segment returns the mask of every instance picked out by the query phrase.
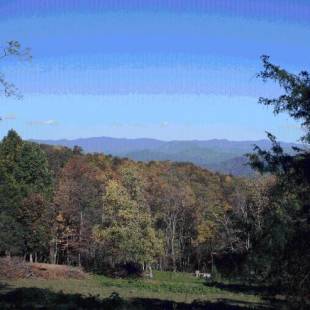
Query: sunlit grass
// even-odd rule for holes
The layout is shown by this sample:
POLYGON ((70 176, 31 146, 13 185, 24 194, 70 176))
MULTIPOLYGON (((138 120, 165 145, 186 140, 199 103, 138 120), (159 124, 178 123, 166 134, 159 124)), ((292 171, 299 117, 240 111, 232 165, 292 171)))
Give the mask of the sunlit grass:
POLYGON ((105 298, 109 296, 114 292, 118 293, 122 297, 126 299, 139 297, 140 298, 153 298, 172 301, 189 303, 197 299, 201 300, 214 301, 228 299, 236 302, 261 303, 262 301, 259 296, 247 294, 231 292, 218 288, 206 286, 204 280, 195 278, 192 274, 186 273, 160 272, 155 271, 153 280, 144 278, 138 279, 114 279, 100 275, 90 275, 87 279, 81 280, 69 279, 57 280, 23 279, 12 281, 4 281, 10 286, 9 289, 13 289, 19 287, 30 287, 45 288, 55 292, 61 292, 71 294, 78 293, 87 296, 91 295, 105 298))

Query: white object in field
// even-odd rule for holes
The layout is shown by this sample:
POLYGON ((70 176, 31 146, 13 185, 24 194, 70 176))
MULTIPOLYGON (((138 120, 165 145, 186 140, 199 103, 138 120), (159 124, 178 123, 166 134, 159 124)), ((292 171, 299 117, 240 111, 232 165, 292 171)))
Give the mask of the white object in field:
POLYGON ((202 276, 204 279, 210 279, 211 278, 211 274, 209 273, 203 273, 202 276))

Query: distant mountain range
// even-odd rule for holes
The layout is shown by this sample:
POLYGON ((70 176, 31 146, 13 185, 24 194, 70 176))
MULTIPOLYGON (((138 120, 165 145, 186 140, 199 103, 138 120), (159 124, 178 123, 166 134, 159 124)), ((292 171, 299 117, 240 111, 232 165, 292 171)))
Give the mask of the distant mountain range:
MULTIPOLYGON (((136 139, 130 139, 103 137, 95 137, 93 138, 87 138, 71 140, 32 140, 32 141, 43 144, 67 146, 71 148, 76 145, 82 147, 85 152, 94 153, 103 153, 121 157, 127 157, 131 159, 141 161, 162 160, 166 160, 182 162, 190 162, 210 170, 228 174, 239 175, 239 176, 252 174, 253 172, 247 164, 247 158, 243 155, 253 151, 254 144, 264 149, 270 149, 271 145, 269 140, 247 141, 231 141, 224 139, 215 139, 202 141, 200 140, 178 141, 164 141, 153 139, 144 138, 136 139)), ((287 151, 291 151, 291 146, 297 146, 297 144, 287 143, 282 142, 281 145, 287 151)))

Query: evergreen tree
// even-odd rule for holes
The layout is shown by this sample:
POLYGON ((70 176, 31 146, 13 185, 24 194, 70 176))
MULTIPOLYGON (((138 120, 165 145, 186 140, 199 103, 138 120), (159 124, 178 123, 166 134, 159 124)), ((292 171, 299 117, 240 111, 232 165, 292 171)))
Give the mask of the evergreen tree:
MULTIPOLYGON (((310 242, 309 237, 310 223, 310 153, 307 148, 294 148, 294 154, 286 154, 280 145, 272 134, 268 134, 273 146, 270 152, 256 147, 256 153, 248 155, 253 167, 264 173, 275 174, 277 182, 271 191, 269 206, 264 215, 265 228, 261 240, 256 249, 257 256, 261 257, 271 281, 286 289, 289 296, 305 297, 309 293, 310 281, 310 242)), ((277 98, 260 98, 260 103, 268 106, 272 106, 275 114, 286 112, 294 119, 300 121, 305 133, 300 139, 308 145, 310 142, 310 74, 304 70, 297 75, 290 73, 278 66, 271 63, 268 56, 262 56, 264 70, 257 75, 265 81, 270 80, 278 83, 285 93, 277 98)))
MULTIPOLYGON (((14 240, 16 240, 12 243, 20 246, 14 246, 15 251, 22 252, 31 258, 35 247, 39 251, 38 245, 46 242, 46 235, 48 230, 48 226, 43 224, 42 220, 46 214, 47 202, 51 193, 51 177, 45 153, 35 144, 23 141, 14 130, 11 129, 0 145, 0 212, 3 225, 14 227, 12 234, 14 240)), ((10 251, 10 249, 1 248, 5 251, 10 251)), ((3 236, 3 241, 9 237, 3 236)), ((8 234, 10 230, 6 230, 8 234)), ((3 235, 6 232, 2 231, 3 235)))

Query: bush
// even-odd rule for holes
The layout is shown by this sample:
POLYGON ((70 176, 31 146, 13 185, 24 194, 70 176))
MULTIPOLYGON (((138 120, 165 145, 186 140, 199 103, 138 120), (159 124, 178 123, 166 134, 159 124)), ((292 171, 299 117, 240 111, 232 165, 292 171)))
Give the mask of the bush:
POLYGON ((128 263, 119 264, 118 263, 112 271, 112 272, 111 276, 114 277, 125 278, 132 277, 134 278, 143 276, 143 270, 141 265, 133 262, 126 262, 128 263))

